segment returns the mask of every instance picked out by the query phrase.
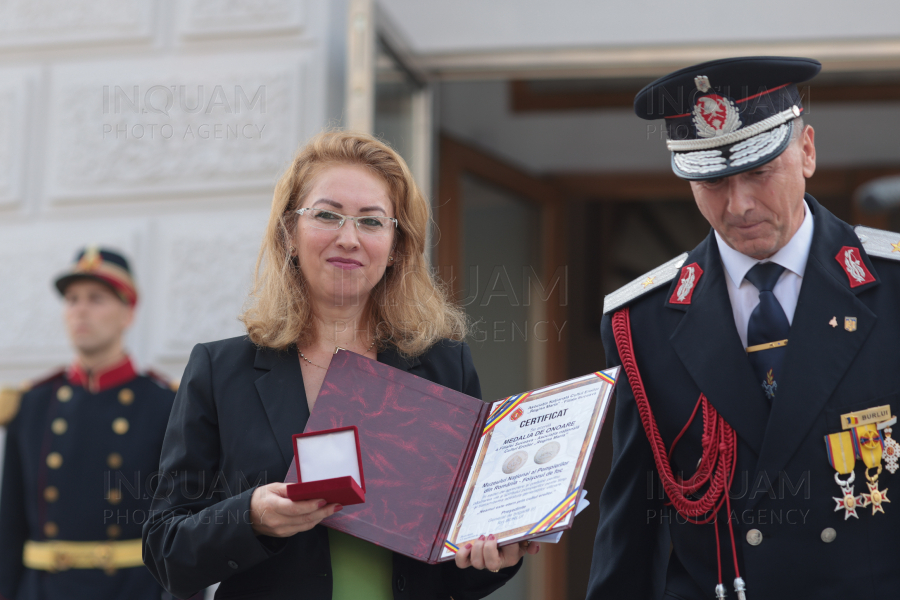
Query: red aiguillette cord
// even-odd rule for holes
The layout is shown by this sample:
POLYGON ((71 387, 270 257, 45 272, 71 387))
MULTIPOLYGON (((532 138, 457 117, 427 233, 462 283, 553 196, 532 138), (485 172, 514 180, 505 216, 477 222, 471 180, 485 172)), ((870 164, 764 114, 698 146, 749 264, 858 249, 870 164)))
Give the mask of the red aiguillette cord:
MULTIPOLYGON (((717 549, 718 579, 722 582, 721 554, 716 517, 722 506, 726 505, 736 579, 735 586, 739 600, 745 600, 745 584, 739 572, 728 490, 732 484, 736 463, 736 437, 734 431, 709 402, 705 396, 701 394, 691 416, 667 452, 651 409, 635 359, 631 333, 629 307, 615 313, 612 319, 612 327, 619 355, 632 390, 642 423, 649 441, 662 484, 671 504, 681 516, 695 524, 714 522, 717 549), (671 465, 671 458, 675 446, 684 434, 701 408, 703 416, 702 454, 696 473, 687 482, 674 475, 671 465), (694 500, 690 497, 708 482, 709 486, 699 499, 694 500)), ((717 598, 724 598, 724 586, 720 582, 716 589, 717 598)))

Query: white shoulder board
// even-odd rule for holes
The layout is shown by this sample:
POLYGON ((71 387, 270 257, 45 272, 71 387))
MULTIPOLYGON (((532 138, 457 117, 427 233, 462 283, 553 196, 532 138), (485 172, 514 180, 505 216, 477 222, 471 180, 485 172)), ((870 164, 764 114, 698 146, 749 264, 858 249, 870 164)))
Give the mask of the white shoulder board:
POLYGON ((854 229, 868 255, 877 257, 895 260, 900 260, 900 233, 897 233, 860 226, 858 226, 854 229))
POLYGON ((644 294, 669 283, 677 276, 689 253, 684 253, 679 256, 654 269, 606 296, 604 300, 604 314, 612 312, 644 294))

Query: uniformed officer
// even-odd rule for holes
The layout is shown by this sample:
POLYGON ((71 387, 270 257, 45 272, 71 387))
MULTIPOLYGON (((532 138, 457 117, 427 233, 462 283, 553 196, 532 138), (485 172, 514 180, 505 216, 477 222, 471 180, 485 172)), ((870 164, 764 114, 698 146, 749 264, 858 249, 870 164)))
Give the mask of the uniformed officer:
POLYGON ((97 599, 160 599, 163 591, 141 562, 141 527, 147 516, 164 433, 174 396, 173 390, 158 378, 138 374, 124 349, 123 336, 133 319, 137 293, 127 261, 119 254, 105 249, 89 248, 79 253, 72 268, 57 279, 55 284, 65 301, 64 322, 76 356, 74 363, 20 392, 4 392, 0 416, 8 424, 0 504, 0 598, 7 600, 97 599))
POLYGON ((817 163, 813 129, 802 121, 803 108, 796 84, 816 76, 821 64, 811 59, 778 57, 728 58, 682 69, 650 84, 635 98, 635 112, 644 119, 665 119, 674 174, 690 182, 698 208, 713 227, 708 237, 693 249, 606 297, 602 332, 609 365, 623 365, 625 376, 618 381, 612 470, 600 500, 588 599, 649 598, 703 599, 728 595, 764 599, 892 597, 900 587, 897 542, 900 531, 900 504, 891 505, 898 446, 889 433, 900 402, 900 374, 893 357, 900 331, 900 234, 848 226, 804 192, 817 163))

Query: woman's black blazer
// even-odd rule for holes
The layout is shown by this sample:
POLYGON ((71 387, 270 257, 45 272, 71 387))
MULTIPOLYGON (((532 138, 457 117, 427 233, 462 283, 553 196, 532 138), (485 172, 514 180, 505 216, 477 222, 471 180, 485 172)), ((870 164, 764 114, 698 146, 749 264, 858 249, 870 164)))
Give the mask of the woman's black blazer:
MULTIPOLYGON (((173 594, 183 599, 216 582, 222 582, 215 598, 332 599, 332 573, 327 529, 321 525, 286 539, 254 535, 249 519, 250 497, 256 486, 284 480, 292 458, 291 435, 304 430, 309 413, 296 347, 283 352, 256 346, 245 336, 194 346, 166 430, 151 514, 143 527, 144 561, 159 582, 173 594)), ((394 553, 392 581, 394 599, 479 599, 503 585, 518 569, 522 562, 496 573, 471 568, 459 570, 452 562, 432 566, 394 553)), ((418 358, 406 359, 392 349, 378 354, 378 361, 480 399, 481 389, 467 344, 443 340, 418 358)))

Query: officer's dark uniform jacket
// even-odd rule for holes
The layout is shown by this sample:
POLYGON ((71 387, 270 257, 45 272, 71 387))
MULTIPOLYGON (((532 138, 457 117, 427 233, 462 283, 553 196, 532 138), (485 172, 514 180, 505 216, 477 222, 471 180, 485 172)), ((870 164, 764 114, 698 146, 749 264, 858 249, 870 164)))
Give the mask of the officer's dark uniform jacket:
POLYGON ((127 358, 110 369, 90 377, 76 367, 60 372, 37 384, 22 396, 20 410, 8 426, 0 504, 0 597, 4 600, 73 599, 160 599, 163 591, 143 565, 118 569, 103 561, 103 542, 140 540, 142 523, 147 520, 154 474, 157 470, 163 437, 175 393, 157 378, 138 375, 127 358), (23 548, 34 541, 42 553, 48 547, 44 542, 97 542, 98 568, 66 568, 66 557, 59 555, 57 569, 30 569, 23 564, 23 548))
MULTIPOLYGON (((689 254, 683 264, 697 263, 703 271, 688 305, 669 303, 679 278, 629 302, 634 351, 649 401, 667 449, 684 426, 702 393, 737 433, 737 469, 731 493, 738 561, 749 599, 895 597, 900 589, 897 542, 900 537, 900 501, 884 505, 884 514, 859 507, 858 518, 844 519, 844 511, 835 512, 835 500, 841 493, 826 455, 824 435, 841 430, 840 414, 888 404, 895 415, 900 409, 900 374, 894 354, 900 334, 900 261, 870 256, 854 231, 807 195, 805 199, 814 216, 814 235, 791 328, 782 375, 771 409, 752 371, 735 326, 721 259, 713 232, 689 254), (836 257, 844 246, 859 248, 862 261, 876 281, 853 288, 836 257), (857 317, 858 329, 850 332, 843 326, 845 317, 857 317)), ((599 502, 600 522, 595 544, 588 599, 652 598, 711 599, 718 581, 714 526, 687 523, 666 503, 654 459, 625 373, 618 381, 613 438, 613 467, 599 502)), ((701 452, 701 420, 699 415, 675 449, 671 467, 686 479, 695 472, 701 452)), ((734 567, 724 508, 719 517, 723 580, 733 598, 734 567)), ((611 329, 612 310, 603 319, 603 338, 609 366, 621 364, 611 329)), ((855 494, 866 492, 865 465, 856 460, 855 494)), ((900 491, 900 476, 883 471, 879 487, 900 491)))

